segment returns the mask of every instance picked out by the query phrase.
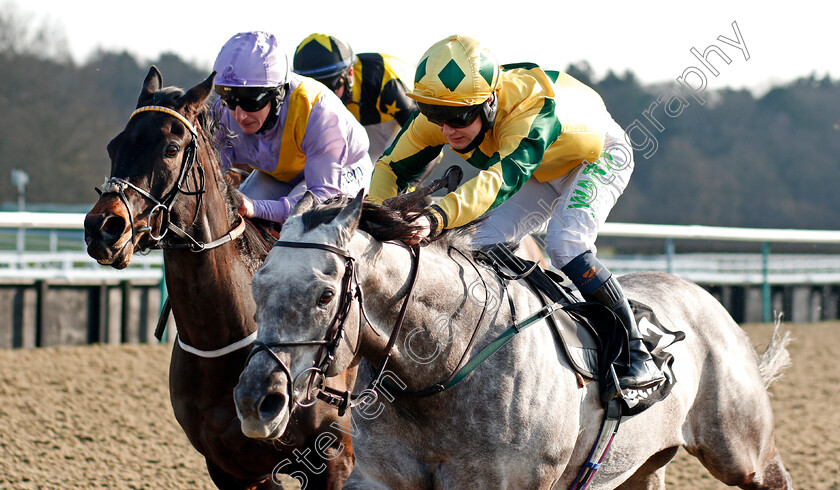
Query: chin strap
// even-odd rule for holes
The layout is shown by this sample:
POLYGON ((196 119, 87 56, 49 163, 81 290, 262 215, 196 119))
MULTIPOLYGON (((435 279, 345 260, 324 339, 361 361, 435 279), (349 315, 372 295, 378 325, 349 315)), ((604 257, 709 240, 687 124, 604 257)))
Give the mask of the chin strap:
POLYGON ((276 124, 279 118, 279 111, 283 104, 289 87, 288 83, 281 86, 277 87, 275 96, 271 102, 272 106, 266 119, 261 127, 256 133, 259 134, 263 134, 272 129, 276 124))
POLYGON ((464 148, 459 150, 450 146, 451 149, 456 152, 462 154, 466 154, 474 150, 483 142, 487 129, 482 128, 482 129, 474 139, 464 148))

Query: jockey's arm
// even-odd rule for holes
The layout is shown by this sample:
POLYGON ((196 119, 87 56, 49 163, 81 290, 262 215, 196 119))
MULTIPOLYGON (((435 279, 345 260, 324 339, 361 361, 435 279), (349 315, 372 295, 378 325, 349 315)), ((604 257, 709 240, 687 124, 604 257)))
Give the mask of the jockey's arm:
POLYGON ((375 164, 367 199, 379 205, 385 200, 398 194, 409 186, 410 182, 420 176, 431 162, 435 161, 446 141, 436 126, 429 123, 423 119, 424 124, 419 121, 415 112, 410 121, 397 136, 393 145, 379 159, 375 164))
MULTIPOLYGON (((468 160, 472 165, 483 169, 478 175, 441 199, 438 203, 426 209, 431 226, 431 235, 439 233, 442 229, 462 226, 476 219, 505 201, 519 190, 542 162, 546 150, 559 135, 560 129, 553 116, 536 106, 532 109, 524 110, 502 122, 498 121, 489 145, 484 144, 470 155, 468 160), (489 156, 484 153, 487 149, 497 150, 489 156)), ((404 154, 399 151, 403 148, 398 141, 390 155, 386 155, 377 163, 371 188, 372 200, 391 197, 401 190, 401 185, 409 177, 405 160, 393 158, 404 154)), ((423 116, 414 120, 411 127, 433 126, 433 133, 441 134, 438 127, 429 123, 423 116)), ((410 131, 404 131, 401 137, 411 137, 410 131)))

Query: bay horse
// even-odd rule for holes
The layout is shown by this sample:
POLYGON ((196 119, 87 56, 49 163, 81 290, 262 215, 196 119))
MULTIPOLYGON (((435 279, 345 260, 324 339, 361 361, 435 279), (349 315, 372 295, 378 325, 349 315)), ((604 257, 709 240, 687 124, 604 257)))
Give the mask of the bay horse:
MULTIPOLYGON (((330 377, 359 362, 352 421, 342 428, 353 434, 356 463, 345 488, 530 488, 570 488, 595 441, 604 412, 597 384, 578 377, 543 319, 525 327, 542 305, 534 293, 519 280, 504 284, 492 269, 473 261, 469 234, 455 232, 423 247, 407 247, 400 242, 412 226, 389 209, 364 202, 360 193, 355 199, 317 205, 313 196, 305 195, 285 224, 279 239, 252 281, 259 328, 257 344, 236 388, 235 399, 244 432, 254 438, 271 438, 282 431, 300 405, 330 377), (453 386, 453 378, 508 332, 513 338, 453 386), (325 347, 335 351, 327 363, 320 353, 325 347)), ((751 489, 791 489, 793 484, 774 443, 773 416, 765 384, 778 375, 787 354, 787 338, 774 339, 760 358, 747 336, 716 299, 697 285, 660 271, 626 274, 619 279, 628 297, 651 307, 660 323, 685 335, 668 346, 675 381, 669 396, 638 413, 624 418, 589 488, 665 488, 665 467, 682 445, 721 482, 751 489)))
MULTIPOLYGON (((162 248, 167 289, 177 329, 177 341, 173 346, 170 369, 170 394, 175 417, 196 450, 204 456, 210 477, 219 488, 279 488, 279 474, 294 475, 312 488, 340 488, 352 469, 353 453, 350 437, 330 427, 332 423, 346 423, 348 415, 338 416, 337 410, 321 404, 298 412, 279 442, 258 441, 243 436, 233 401, 233 390, 256 334, 255 309, 249 281, 269 250, 260 232, 237 215, 236 190, 222 175, 219 153, 215 148, 213 119, 208 106, 214 75, 187 91, 163 86, 160 73, 153 65, 145 79, 136 108, 123 131, 107 145, 112 170, 99 199, 84 220, 88 254, 102 264, 121 269, 130 264, 132 254, 155 247, 162 248)), ((354 375, 351 371, 333 379, 337 390, 352 387, 354 375)))

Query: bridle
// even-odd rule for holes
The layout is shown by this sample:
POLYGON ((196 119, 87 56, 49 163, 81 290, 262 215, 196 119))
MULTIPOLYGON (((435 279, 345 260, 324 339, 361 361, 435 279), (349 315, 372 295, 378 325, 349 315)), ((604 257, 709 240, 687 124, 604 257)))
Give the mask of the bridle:
POLYGON ((188 249, 194 252, 200 252, 217 247, 238 237, 245 231, 245 220, 240 217, 239 223, 223 236, 210 242, 200 242, 183 229, 171 222, 170 217, 172 209, 180 195, 197 196, 196 210, 192 223, 197 219, 206 185, 205 173, 201 162, 196 158, 198 134, 193 124, 185 117, 173 109, 162 106, 152 105, 138 108, 129 116, 129 121, 137 115, 146 112, 162 112, 178 119, 191 134, 191 140, 184 152, 178 179, 173 187, 160 200, 149 192, 122 178, 112 177, 106 180, 101 189, 96 189, 99 194, 116 193, 125 207, 128 214, 133 242, 138 232, 147 231, 154 243, 149 248, 188 249), (126 188, 130 188, 154 204, 148 215, 148 225, 138 230, 125 193, 126 188), (186 190, 185 183, 194 166, 197 170, 199 178, 199 188, 194 191, 186 190), (170 230, 187 243, 163 244, 162 240, 170 230), (155 213, 161 213, 160 224, 157 231, 153 230, 151 223, 155 213))
POLYGON ((412 266, 408 283, 408 290, 385 349, 383 360, 373 381, 361 393, 355 394, 349 391, 341 392, 326 386, 325 379, 344 333, 345 325, 353 302, 358 300, 360 315, 360 335, 363 320, 370 324, 364 305, 362 289, 357 276, 354 257, 347 251, 326 244, 307 242, 292 242, 279 240, 273 246, 278 247, 320 249, 344 257, 345 268, 337 310, 322 340, 283 341, 268 343, 256 342, 246 361, 246 366, 257 353, 264 351, 279 365, 281 370, 288 378, 288 397, 290 414, 296 406, 308 407, 320 400, 338 407, 339 415, 343 415, 346 410, 363 402, 367 404, 372 403, 378 396, 376 391, 401 329, 417 278, 419 266, 419 246, 412 246, 412 266), (313 365, 293 378, 290 370, 273 349, 300 346, 320 346, 313 365), (295 393, 294 388, 298 381, 306 381, 306 393, 295 393), (315 397, 308 397, 315 390, 315 397))
MULTIPOLYGON (((412 266, 408 283, 408 289, 385 349, 382 361, 373 380, 361 393, 341 392, 326 385, 325 379, 344 331, 344 326, 353 301, 358 299, 360 314, 360 333, 363 321, 371 324, 364 307, 363 293, 355 271, 355 260, 349 252, 329 245, 309 242, 293 242, 278 240, 273 246, 296 248, 320 249, 343 257, 346 262, 339 307, 322 340, 284 341, 269 343, 256 342, 246 361, 246 366, 257 353, 266 351, 277 364, 288 379, 288 396, 290 413, 298 406, 305 407, 310 406, 320 400, 338 407, 340 417, 349 408, 362 404, 368 405, 376 401, 379 387, 388 384, 383 376, 388 361, 401 330, 419 270, 420 247, 416 245, 410 247, 412 254, 412 266), (313 365, 294 378, 289 369, 273 349, 299 346, 320 346, 313 365), (305 397, 317 390, 314 398, 301 400, 295 396, 294 387, 299 379, 304 379, 309 376, 305 397)), ((405 207, 436 191, 445 187, 451 192, 456 188, 463 174, 459 167, 453 165, 445 171, 441 178, 411 193, 391 198, 392 207, 405 207)), ((424 396, 442 391, 445 387, 438 389, 439 384, 416 394, 424 396)), ((474 332, 469 345, 473 344, 476 336, 474 332)), ((478 324, 485 317, 483 310, 478 324)), ((403 394, 416 395, 403 390, 403 394)))
MULTIPOLYGON (((191 135, 191 140, 184 152, 178 179, 172 189, 159 200, 149 192, 122 178, 112 177, 106 180, 101 189, 95 189, 99 194, 116 193, 128 213, 133 243, 138 232, 147 231, 154 243, 146 249, 137 252, 147 251, 153 248, 184 249, 197 253, 216 248, 241 236, 245 232, 246 224, 245 218, 239 217, 239 223, 221 237, 209 242, 200 242, 183 229, 170 221, 171 211, 179 195, 198 196, 195 211, 191 226, 197 219, 203 202, 202 197, 205 191, 205 173, 201 163, 196 157, 198 134, 193 124, 185 117, 173 109, 162 106, 152 105, 138 108, 129 116, 129 121, 136 115, 146 112, 161 112, 176 118, 187 128, 191 135), (128 187, 155 204, 148 214, 148 225, 138 230, 125 191, 128 187), (183 188, 194 165, 198 172, 200 185, 196 192, 183 188), (163 244, 162 240, 170 230, 185 241, 185 243, 163 244), (157 235, 151 225, 155 211, 162 213, 157 235)), ((178 343, 182 349, 200 357, 211 358, 220 357, 249 345, 256 339, 257 331, 239 341, 225 347, 212 351, 203 351, 186 344, 178 337, 178 343)), ((170 308, 168 297, 164 303, 155 333, 156 337, 160 340, 170 308)))

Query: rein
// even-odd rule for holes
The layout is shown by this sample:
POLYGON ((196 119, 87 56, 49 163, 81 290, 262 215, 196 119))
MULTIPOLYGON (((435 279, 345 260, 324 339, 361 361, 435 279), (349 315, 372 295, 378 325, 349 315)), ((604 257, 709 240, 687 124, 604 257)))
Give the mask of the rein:
MULTIPOLYGON (((503 286, 504 293, 508 296, 514 323, 470 360, 464 364, 465 359, 475 341, 477 333, 486 311, 486 303, 477 324, 476 328, 456 368, 449 377, 424 389, 413 391, 406 391, 395 386, 386 380, 383 384, 389 392, 397 395, 411 397, 425 397, 435 395, 453 387, 466 378, 493 354, 513 339, 514 336, 541 320, 545 319, 564 306, 562 302, 548 304, 538 310, 522 321, 516 322, 514 305, 510 296, 507 292, 507 288, 503 286)), ((484 283, 485 291, 487 286, 472 260, 465 256, 484 283)), ((518 280, 517 276, 509 279, 518 280)), ((499 277, 504 280, 504 276, 499 277)))
POLYGON ((358 279, 355 267, 355 260, 349 252, 326 244, 306 242, 293 242, 278 240, 273 246, 296 248, 319 249, 341 256, 345 259, 345 273, 342 279, 342 289, 338 308, 322 340, 284 341, 270 343, 256 342, 246 361, 246 365, 256 353, 266 351, 279 366, 288 379, 289 410, 292 411, 296 405, 303 407, 312 406, 318 399, 337 406, 341 416, 347 409, 358 405, 362 399, 367 399, 367 403, 372 403, 378 395, 376 391, 402 327, 418 274, 420 249, 417 245, 410 248, 412 252, 412 267, 408 282, 408 290, 385 349, 382 363, 374 380, 361 393, 339 392, 326 386, 324 382, 344 332, 345 323, 353 302, 358 299, 360 314, 360 325, 363 319, 369 323, 363 302, 363 294, 358 279), (293 378, 289 369, 273 350, 278 347, 321 346, 312 367, 293 378), (315 378, 319 379, 317 396, 311 401, 299 400, 294 390, 295 383, 302 377, 309 375, 307 394, 315 383, 315 378))

